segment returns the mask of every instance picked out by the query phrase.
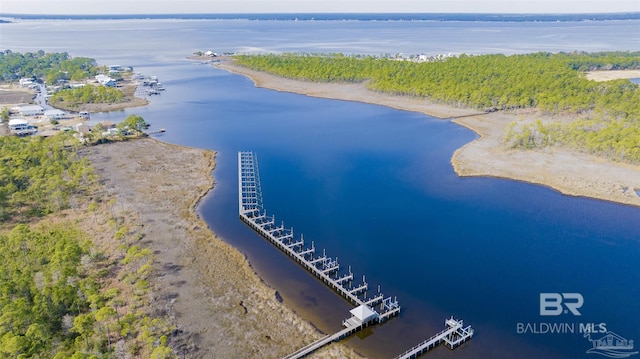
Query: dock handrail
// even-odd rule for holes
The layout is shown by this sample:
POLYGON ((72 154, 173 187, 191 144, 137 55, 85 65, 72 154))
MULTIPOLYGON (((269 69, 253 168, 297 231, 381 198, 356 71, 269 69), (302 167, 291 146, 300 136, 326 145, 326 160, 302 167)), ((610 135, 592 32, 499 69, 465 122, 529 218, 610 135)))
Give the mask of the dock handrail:
MULTIPOLYGON (((262 190, 260 182, 257 157, 253 152, 241 151, 238 155, 238 190, 239 215, 242 221, 293 259, 335 291, 351 303, 357 306, 365 304, 368 285, 363 276, 362 283, 354 285, 353 278, 346 280, 344 278, 349 276, 353 277, 350 266, 349 273, 343 275, 344 271, 338 263, 337 259, 326 255, 324 249, 321 256, 316 256, 314 241, 311 248, 305 248, 303 241, 295 242, 292 235, 293 231, 285 227, 284 222, 279 226, 275 226, 275 215, 267 216, 262 199, 262 190)), ((386 311, 395 309, 398 304, 389 297, 382 301, 369 302, 369 304, 380 303, 379 311, 382 315, 386 311), (389 307, 387 303, 394 303, 395 306, 389 307)), ((400 310, 394 310, 395 314, 400 310)))

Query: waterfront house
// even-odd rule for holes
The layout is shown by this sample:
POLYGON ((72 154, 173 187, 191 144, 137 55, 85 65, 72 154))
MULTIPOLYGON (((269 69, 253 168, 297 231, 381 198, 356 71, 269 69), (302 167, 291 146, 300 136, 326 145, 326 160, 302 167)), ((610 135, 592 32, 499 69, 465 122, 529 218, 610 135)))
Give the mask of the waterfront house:
POLYGON ((116 81, 110 77, 106 75, 102 74, 98 74, 100 75, 96 75, 95 78, 97 81, 99 83, 104 86, 115 87, 116 87, 116 81))

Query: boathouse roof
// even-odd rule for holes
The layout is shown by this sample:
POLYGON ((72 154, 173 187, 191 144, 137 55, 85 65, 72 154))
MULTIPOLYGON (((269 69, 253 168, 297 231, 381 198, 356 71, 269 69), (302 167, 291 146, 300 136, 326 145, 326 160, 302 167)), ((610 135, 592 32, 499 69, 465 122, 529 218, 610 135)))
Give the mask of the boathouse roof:
POLYGON ((362 322, 366 322, 378 315, 377 314, 376 312, 366 305, 363 304, 351 310, 350 313, 355 317, 362 322))

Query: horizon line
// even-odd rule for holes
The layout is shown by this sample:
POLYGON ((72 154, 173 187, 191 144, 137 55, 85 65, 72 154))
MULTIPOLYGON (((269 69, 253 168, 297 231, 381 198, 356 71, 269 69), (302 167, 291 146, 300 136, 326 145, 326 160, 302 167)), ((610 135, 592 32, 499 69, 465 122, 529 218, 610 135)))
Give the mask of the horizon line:
POLYGON ((210 15, 292 15, 296 14, 307 15, 364 15, 368 14, 383 15, 480 15, 545 15, 549 16, 562 15, 568 15, 572 16, 579 15, 607 15, 640 14, 640 10, 632 11, 596 12, 420 12, 416 11, 396 12, 378 12, 374 11, 368 12, 355 11, 345 12, 293 12, 289 11, 279 12, 199 12, 187 13, 179 12, 173 13, 169 12, 165 13, 63 13, 57 14, 35 13, 0 13, 0 16, 10 17, 17 16, 162 16, 175 15, 179 16, 210 15))

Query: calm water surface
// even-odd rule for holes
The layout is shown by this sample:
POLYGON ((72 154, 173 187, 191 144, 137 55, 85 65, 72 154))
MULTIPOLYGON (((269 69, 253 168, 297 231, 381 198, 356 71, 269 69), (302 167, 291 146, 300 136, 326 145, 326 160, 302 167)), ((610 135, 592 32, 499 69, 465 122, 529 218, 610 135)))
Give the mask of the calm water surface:
POLYGON ((282 295, 287 303, 325 332, 337 330, 351 307, 237 220, 237 150, 252 150, 258 152, 266 209, 280 219, 353 270, 356 275, 365 275, 373 288, 379 283, 386 294, 396 295, 405 309, 400 317, 346 341, 371 357, 391 357, 442 329, 445 317, 454 315, 475 326, 477 337, 453 353, 442 347, 429 354, 428 358, 587 358, 591 343, 578 332, 577 323, 606 323, 606 329, 640 343, 640 209, 587 199, 563 196, 547 188, 513 181, 485 178, 457 178, 448 160, 455 149, 476 138, 475 134, 448 121, 372 105, 319 99, 255 88, 248 79, 183 59, 193 51, 211 48, 219 52, 248 50, 379 53, 468 53, 550 51, 640 50, 638 21, 578 23, 334 22, 252 21, 98 20, 94 21, 30 21, 0 25, 0 48, 16 51, 67 51, 75 56, 94 56, 100 63, 130 65, 147 75, 157 75, 168 90, 146 107, 93 116, 95 120, 124 118, 129 112, 141 115, 154 126, 168 129, 163 141, 217 150, 216 187, 200 208, 201 214, 218 234, 245 253, 260 275, 282 295), (540 317, 538 294, 542 292, 581 293, 585 299, 579 316, 540 317), (518 334, 517 323, 574 323, 576 334, 518 334))

